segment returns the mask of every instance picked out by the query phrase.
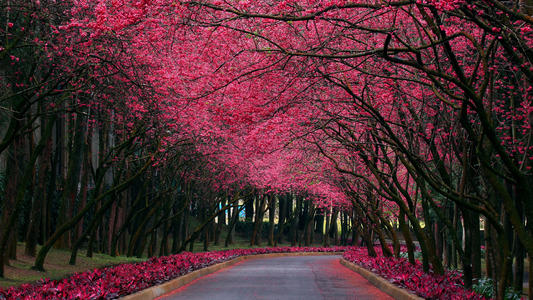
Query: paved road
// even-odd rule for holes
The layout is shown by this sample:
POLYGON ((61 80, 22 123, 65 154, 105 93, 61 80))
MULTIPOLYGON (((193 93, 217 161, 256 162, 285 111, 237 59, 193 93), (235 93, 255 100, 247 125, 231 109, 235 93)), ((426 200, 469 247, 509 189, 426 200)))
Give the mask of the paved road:
POLYGON ((243 299, 302 299, 306 300, 323 299, 393 299, 376 288, 364 278, 343 266, 339 262, 340 256, 292 256, 294 257, 261 258, 246 260, 227 268, 198 279, 183 287, 159 298, 160 299, 222 299, 226 300, 243 299))

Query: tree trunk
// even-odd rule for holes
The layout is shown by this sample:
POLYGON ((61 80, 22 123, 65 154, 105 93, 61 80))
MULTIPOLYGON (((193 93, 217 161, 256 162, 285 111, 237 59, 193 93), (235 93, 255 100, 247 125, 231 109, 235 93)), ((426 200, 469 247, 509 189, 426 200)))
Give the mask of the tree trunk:
MULTIPOLYGON (((220 241, 220 237, 222 229, 225 224, 225 216, 226 212, 224 211, 220 211, 218 216, 217 218, 217 222, 215 226, 215 230, 214 243, 215 245, 219 245, 220 241)), ((226 201, 225 197, 222 197, 220 201, 220 207, 224 207, 226 201)))
MULTIPOLYGON (((12 209, 15 205, 18 192, 26 192, 26 185, 21 179, 21 174, 20 173, 23 167, 22 164, 25 161, 24 156, 25 153, 24 148, 24 142, 22 137, 16 137, 12 145, 8 149, 7 153, 9 157, 6 166, 6 174, 5 174, 7 181, 5 189, 5 202, 2 208, 2 228, 6 227, 12 213, 12 209)), ((9 259, 16 259, 16 250, 13 254, 13 247, 12 247, 14 239, 16 244, 17 223, 15 221, 10 230, 6 232, 7 245, 7 251, 2 251, 0 255, 4 257, 6 264, 9 264, 9 259)))
POLYGON ((0 236, 0 277, 4 277, 4 256, 7 245, 9 241, 10 235, 15 233, 14 226, 21 210, 26 191, 27 185, 31 181, 31 177, 33 174, 33 170, 36 160, 43 150, 45 146, 45 144, 51 136, 53 125, 53 119, 47 120, 47 124, 45 129, 38 144, 31 155, 25 168, 13 202, 12 210, 8 217, 3 220, 2 225, 2 232, 0 236))
POLYGON ((315 229, 315 234, 317 234, 322 238, 324 227, 324 213, 322 212, 316 211, 316 208, 315 210, 315 226, 314 231, 315 229))
MULTIPOLYGON (((91 156, 90 146, 89 148, 86 144, 86 149, 87 149, 83 165, 82 166, 81 190, 80 193, 80 203, 78 207, 78 211, 82 210, 87 204, 88 191, 89 181, 89 175, 90 171, 89 169, 90 165, 89 161, 91 156)), ((83 230, 84 218, 77 224, 75 232, 76 232, 75 239, 79 239, 79 237, 83 234, 83 230)))
MULTIPOLYGON (((180 233, 182 229, 183 223, 183 216, 185 208, 184 209, 180 214, 179 218, 174 218, 171 223, 172 239, 171 253, 176 253, 178 249, 178 245, 180 241, 180 233)), ((178 213, 178 209, 176 204, 175 206, 174 204, 173 211, 174 214, 178 213)))
POLYGON ((329 235, 330 225, 331 215, 328 207, 328 209, 324 211, 325 223, 325 231, 323 235, 323 246, 325 247, 329 247, 329 235))
POLYGON ((309 211, 306 219, 305 230, 305 246, 310 246, 312 242, 314 233, 314 226, 315 209, 313 204, 311 201, 307 201, 309 202, 309 211))
POLYGON ((208 208, 204 208, 202 214, 202 218, 204 222, 207 222, 207 225, 204 227, 203 232, 203 251, 208 251, 210 236, 210 230, 213 224, 213 221, 209 220, 206 221, 208 212, 210 211, 205 211, 209 209, 208 208))
POLYGON ((273 247, 275 243, 274 238, 275 222, 275 218, 276 206, 275 208, 276 203, 276 199, 275 195, 270 195, 268 203, 269 203, 269 226, 268 245, 273 247))
POLYGON ((109 216, 109 221, 108 223, 109 227, 107 233, 107 241, 106 239, 107 244, 106 251, 104 251, 108 253, 111 251, 112 245, 112 239, 115 234, 116 230, 117 220, 118 211, 118 207, 117 200, 116 202, 115 200, 111 206, 111 210, 109 216))
POLYGON ((296 196, 296 206, 294 211, 292 215, 293 216, 291 222, 291 246, 295 247, 298 242, 298 233, 299 217, 302 206, 302 200, 300 196, 296 196))
POLYGON ((332 237, 334 242, 334 245, 339 245, 338 228, 338 214, 339 210, 337 207, 333 207, 333 211, 332 216, 330 222, 330 237, 332 237))
POLYGON ((167 209, 164 213, 165 222, 164 220, 162 227, 163 225, 161 240, 160 247, 159 256, 165 256, 169 254, 168 248, 168 244, 169 228, 170 225, 167 219, 171 210, 167 209))
POLYGON ((32 269, 43 271, 44 269, 43 265, 47 254, 55 242, 67 231, 74 227, 91 208, 98 202, 102 199, 112 194, 117 193, 123 190, 128 187, 131 182, 141 175, 151 163, 151 159, 148 159, 146 164, 134 175, 120 184, 108 190, 104 193, 97 196, 93 196, 91 199, 83 209, 79 211, 77 215, 72 218, 65 223, 59 226, 54 233, 46 242, 40 250, 36 258, 34 265, 32 269))
POLYGON ((399 226, 403 236, 407 250, 408 256, 408 260, 411 264, 415 265, 415 255, 414 257, 415 248, 411 235, 410 231, 405 219, 405 213, 402 211, 400 211, 399 220, 399 226))
MULTIPOLYGON (((29 256, 35 257, 38 234, 44 229, 42 226, 42 211, 46 204, 46 177, 51 164, 49 159, 52 151, 52 141, 50 138, 45 144, 42 154, 39 159, 39 170, 37 178, 38 181, 32 207, 32 211, 30 220, 26 234, 26 241, 25 254, 29 256)), ((43 117, 41 120, 41 128, 46 128, 46 122, 43 117)))
POLYGON ((359 239, 361 234, 360 227, 360 226, 357 221, 358 221, 356 212, 354 208, 352 208, 352 241, 351 246, 358 246, 359 244, 359 239))
POLYGON ((372 234, 372 232, 368 225, 364 225, 363 228, 363 232, 362 237, 365 243, 365 247, 366 245, 368 255, 372 257, 376 257, 377 255, 376 250, 375 252, 372 234))
MULTIPOLYGON (((137 253, 141 252, 143 252, 138 250, 139 246, 139 240, 144 237, 144 230, 147 224, 155 213, 158 211, 159 206, 161 203, 161 201, 158 201, 157 204, 153 204, 153 206, 150 211, 146 214, 134 233, 131 238, 129 244, 128 249, 127 256, 130 257, 137 253)), ((144 249, 144 245, 142 248, 144 249)), ((145 243, 140 243, 143 244, 145 243)))
MULTIPOLYGON (((249 201, 249 199, 246 199, 245 204, 245 221, 248 222, 253 222, 254 210, 253 201, 249 201)), ((246 197, 249 197, 253 199, 253 195, 249 195, 246 197)))
MULTIPOLYGON (((25 238, 26 244, 25 249, 25 253, 30 256, 35 256, 38 230, 38 226, 36 224, 40 222, 39 218, 41 209, 36 208, 41 205, 39 197, 35 194, 39 192, 37 189, 38 187, 37 181, 38 177, 36 169, 34 167, 31 178, 31 184, 28 189, 28 202, 26 206, 30 208, 25 210, 24 219, 28 222, 24 228, 25 230, 25 238), (31 228, 33 232, 29 233, 31 228)), ((34 134, 30 133, 27 140, 28 152, 28 157, 33 152, 35 145, 34 134)), ((28 125, 32 126, 31 114, 28 117, 28 125)), ((44 162, 39 158, 38 163, 40 169, 40 164, 44 162)), ((41 124, 41 128, 44 128, 44 120, 41 124)), ((42 151, 45 152, 46 146, 42 151)), ((45 153, 44 154, 40 157, 44 157, 45 153)), ((15 246, 15 252, 16 250, 16 244, 15 246)))
POLYGON ((277 246, 278 243, 282 243, 283 239, 283 234, 285 226, 285 222, 287 214, 287 206, 286 195, 283 195, 279 197, 279 211, 278 230, 278 234, 275 240, 274 246, 277 246))
POLYGON ((257 203, 256 208, 256 212, 254 226, 250 242, 250 246, 254 246, 255 245, 260 246, 261 242, 261 238, 262 232, 261 232, 266 203, 266 195, 262 196, 258 196, 256 201, 257 203))
MULTIPOLYGON (((71 150, 68 156, 68 169, 64 189, 63 196, 61 202, 60 214, 66 214, 59 217, 64 221, 72 218, 74 206, 78 191, 78 186, 80 179, 80 174, 82 163, 84 156, 84 143, 85 137, 84 122, 85 118, 83 114, 78 114, 76 120, 74 129, 75 131, 71 150)), ((63 248, 70 247, 71 243, 72 243, 71 236, 67 233, 60 238, 58 245, 59 248, 63 248)))
POLYGON ((235 226, 238 221, 239 215, 242 210, 245 209, 245 203, 239 207, 234 207, 233 210, 233 214, 231 218, 230 225, 229 223, 227 235, 225 241, 225 247, 229 247, 229 244, 233 243, 233 234, 235 226))

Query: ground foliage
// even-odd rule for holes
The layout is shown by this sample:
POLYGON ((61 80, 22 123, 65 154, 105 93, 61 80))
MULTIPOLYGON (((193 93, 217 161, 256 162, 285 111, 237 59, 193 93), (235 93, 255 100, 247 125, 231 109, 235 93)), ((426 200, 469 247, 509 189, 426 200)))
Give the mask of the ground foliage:
POLYGON ((184 252, 179 254, 154 258, 144 262, 97 269, 75 274, 61 280, 51 280, 45 279, 33 284, 27 284, 5 290, 0 290, 0 299, 115 299, 165 282, 199 269, 218 263, 224 262, 240 256, 273 253, 310 252, 344 252, 343 258, 359 265, 385 278, 394 284, 411 291, 427 299, 486 299, 482 296, 464 288, 461 274, 455 271, 449 271, 442 275, 423 272, 421 262, 413 265, 403 258, 384 257, 380 249, 376 247, 377 257, 368 256, 366 248, 358 247, 276 247, 272 248, 239 249, 197 253, 184 252))
POLYGON ((124 264, 112 267, 102 268, 75 274, 61 280, 51 280, 45 279, 33 284, 25 284, 18 287, 13 287, 6 290, 0 290, 0 299, 115 299, 154 286, 199 269, 235 258, 239 256, 272 253, 307 252, 341 252, 350 247, 330 247, 326 248, 314 247, 275 247, 273 248, 238 249, 231 250, 195 253, 185 252, 175 255, 153 258, 145 262, 130 264, 124 264))
POLYGON ((351 248, 343 253, 343 258, 375 273, 388 280, 392 283, 398 286, 411 291, 420 296, 426 299, 485 299, 484 297, 472 291, 466 290, 463 285, 462 274, 456 271, 448 271, 443 275, 434 274, 433 272, 425 273, 422 268, 422 264, 418 261, 414 265, 409 263, 407 259, 403 258, 385 257, 381 254, 381 249, 376 247, 376 251, 379 255, 375 257, 368 256, 366 248, 351 248))

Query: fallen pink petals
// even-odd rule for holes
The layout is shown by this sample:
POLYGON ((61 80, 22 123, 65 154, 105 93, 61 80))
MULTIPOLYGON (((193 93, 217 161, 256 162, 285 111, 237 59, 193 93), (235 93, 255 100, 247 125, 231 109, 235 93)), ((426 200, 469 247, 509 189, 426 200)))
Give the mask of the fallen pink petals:
POLYGON ((484 297, 464 288, 461 274, 454 271, 449 271, 444 275, 438 275, 431 273, 425 273, 420 262, 415 265, 410 264, 406 258, 385 257, 381 255, 381 249, 376 246, 377 257, 372 257, 367 254, 366 248, 354 248, 348 249, 343 253, 343 258, 375 273, 386 279, 392 283, 400 287, 411 291, 423 298, 428 299, 484 299, 484 297))
POLYGON ((342 252, 351 247, 331 247, 327 248, 305 247, 277 247, 273 248, 239 249, 197 253, 184 252, 179 254, 162 257, 152 258, 142 263, 126 264, 79 273, 60 280, 51 280, 45 279, 33 284, 25 284, 5 290, 0 289, 0 299, 115 299, 160 284, 196 270, 240 256, 273 253, 308 252, 342 252))
POLYGON ((443 276, 423 272, 421 264, 412 265, 404 258, 385 257, 381 255, 381 249, 376 247, 377 257, 369 257, 365 248, 355 247, 276 247, 271 248, 239 249, 197 253, 186 252, 163 257, 153 258, 141 263, 119 265, 76 274, 60 280, 51 280, 45 279, 33 284, 26 284, 0 291, 0 299, 115 299, 160 284, 196 270, 240 256, 273 253, 310 252, 344 252, 343 257, 347 260, 367 269, 381 276, 396 285, 411 291, 426 299, 485 299, 472 291, 466 290, 462 285, 461 274, 457 272, 448 272, 443 276))

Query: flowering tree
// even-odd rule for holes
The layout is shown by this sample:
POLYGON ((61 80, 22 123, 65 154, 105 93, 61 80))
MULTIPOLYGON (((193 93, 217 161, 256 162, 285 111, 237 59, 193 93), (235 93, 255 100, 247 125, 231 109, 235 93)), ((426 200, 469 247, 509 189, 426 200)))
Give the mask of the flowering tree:
MULTIPOLYGON (((0 145, 0 152, 20 150, 24 139, 34 146, 27 156, 24 173, 8 181, 6 202, 22 204, 30 179, 41 181, 43 192, 49 171, 63 174, 59 224, 39 254, 35 267, 42 269, 45 253, 57 240, 77 250, 88 234, 92 239, 108 210, 120 220, 120 235, 131 223, 136 225, 127 253, 143 253, 142 239, 150 235, 154 244, 161 230, 165 240, 174 221, 193 213, 202 220, 201 226, 184 235, 172 248, 183 250, 202 234, 207 242, 214 218, 238 218, 239 211, 257 199, 254 231, 261 229, 262 215, 269 209, 273 240, 276 195, 295 194, 295 203, 279 196, 279 220, 290 222, 295 244, 300 224, 307 233, 316 209, 323 209, 331 228, 350 215, 354 243, 360 236, 373 256, 374 234, 380 240, 383 255, 401 255, 396 223, 405 239, 410 262, 415 264, 411 227, 421 248, 424 270, 442 274, 460 260, 466 286, 481 275, 481 244, 486 244, 487 273, 497 281, 500 299, 507 285, 522 289, 524 255, 533 256, 533 232, 526 220, 533 218, 531 182, 531 111, 533 68, 531 64, 532 22, 527 1, 509 5, 499 1, 305 1, 90 1, 78 0, 66 3, 68 18, 58 17, 53 4, 36 2, 4 12, 7 22, 3 33, 9 43, 0 47, 0 59, 9 60, 2 85, 13 112, 0 145), (127 218, 119 218, 121 193, 130 207, 127 218), (92 207, 98 207, 87 228, 78 225, 92 207), (24 20, 42 26, 49 21, 51 31, 24 27, 24 20), (90 199, 76 187, 93 185, 90 199), (34 144, 32 130, 39 123, 40 142, 34 144), (19 64, 39 75, 14 71, 19 64), (485 242, 480 239, 480 216, 484 223, 485 242), (167 201, 161 200, 168 189, 176 196, 167 201), (16 47, 23 39, 33 47, 20 49, 16 47), (49 168, 44 161, 55 154, 57 158, 49 168), (142 205, 141 198, 149 197, 154 203, 142 205), (87 132, 99 132, 92 142, 87 132), (39 10, 47 22, 34 17, 39 10), (302 204, 303 195, 314 204, 302 204), (147 211, 143 218, 135 213, 139 210, 147 211), (171 177, 174 172, 181 174, 176 181, 171 177), (513 256, 517 272, 512 274, 513 256), (37 163, 40 173, 31 172, 37 163), (12 23, 13 16, 25 16, 12 23)), ((5 250, 20 207, 5 215, 0 250, 5 250)), ((111 231, 108 244, 118 246, 111 231)), ((36 212, 41 202, 33 200, 36 212)))
MULTIPOLYGON (((308 4, 291 1, 259 4, 241 3, 235 4, 187 2, 188 6, 205 8, 212 14, 195 14, 193 21, 218 28, 227 28, 255 38, 254 51, 267 54, 284 63, 289 62, 307 67, 305 78, 321 78, 330 85, 327 96, 306 95, 301 97, 308 101, 330 104, 328 110, 330 116, 346 119, 352 123, 367 118, 371 119, 366 130, 375 132, 373 143, 385 142, 384 154, 391 150, 416 183, 417 191, 434 210, 444 204, 436 202, 432 193, 436 192, 460 207, 466 228, 474 228, 478 212, 486 217, 490 230, 503 234, 505 225, 500 223, 501 215, 508 219, 521 245, 531 254, 531 232, 526 228, 522 208, 527 219, 530 180, 529 165, 530 148, 528 137, 530 133, 531 67, 528 60, 531 44, 531 20, 526 11, 517 11, 498 2, 468 4, 448 1, 426 3, 390 2, 385 4, 341 2, 308 4), (347 97, 356 110, 352 117, 331 103, 347 97), (478 189, 476 184, 480 179, 488 188, 478 189), (480 177, 471 175, 478 170, 480 177), (413 142, 422 146, 413 148, 413 142)), ((381 184, 379 188, 383 189, 391 183, 379 171, 379 152, 371 148, 362 148, 359 143, 351 149, 362 153, 368 166, 381 184)), ((336 120, 335 136, 348 134, 341 140, 360 141, 360 132, 336 120)), ((402 202, 407 192, 399 183, 386 193, 395 197, 405 214, 409 208, 402 202)), ((503 253, 497 255, 501 267, 512 247, 500 244, 503 253)), ((507 283, 505 277, 499 277, 500 293, 507 283)), ((471 253, 464 253, 467 275, 471 253)), ((439 270, 438 263, 434 260, 433 267, 439 270)), ((436 254, 429 248, 430 257, 436 254)))

